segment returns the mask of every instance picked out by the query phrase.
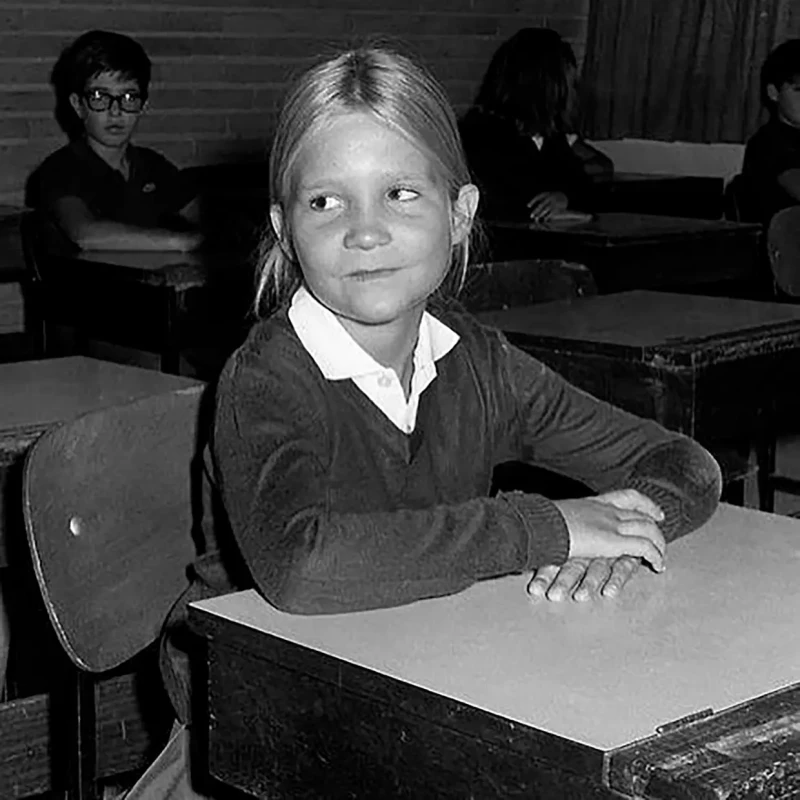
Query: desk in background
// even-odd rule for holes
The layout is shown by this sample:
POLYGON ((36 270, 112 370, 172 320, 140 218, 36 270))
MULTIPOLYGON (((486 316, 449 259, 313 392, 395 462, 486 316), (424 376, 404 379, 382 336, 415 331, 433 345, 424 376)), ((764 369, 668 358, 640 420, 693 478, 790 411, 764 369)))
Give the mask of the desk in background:
POLYGON ((164 374, 154 371, 83 357, 72 357, 0 364, 0 566, 5 566, 8 556, 6 538, 12 524, 11 517, 18 517, 13 524, 21 525, 21 516, 14 513, 14 504, 19 502, 19 495, 9 503, 9 496, 20 489, 17 479, 27 450, 44 430, 60 422, 99 408, 129 402, 142 397, 197 385, 197 380, 164 374))
POLYGON ((70 254, 48 255, 39 266, 41 277, 37 292, 38 311, 46 323, 73 329, 78 333, 77 350, 81 350, 83 341, 94 340, 157 354, 161 372, 178 373, 182 355, 198 357, 200 364, 208 361, 207 375, 200 369, 200 377, 210 377, 243 338, 249 323, 250 306, 254 296, 253 270, 245 254, 215 251, 191 253, 155 252, 85 251, 70 254))
POLYGON ((718 220, 722 218, 724 203, 724 181, 722 177, 669 174, 655 174, 628 172, 615 172, 610 180, 598 184, 596 188, 597 196, 596 207, 605 212, 627 212, 718 220))
POLYGON ((800 521, 723 505, 707 526, 670 545, 668 569, 660 576, 641 568, 617 600, 586 603, 528 603, 523 575, 483 582, 459 594, 392 609, 328 616, 302 616, 279 613, 252 590, 192 604, 189 624, 208 640, 208 765, 212 776, 259 798, 337 797, 538 798, 557 800, 596 800, 624 795, 666 800, 678 797, 789 797, 800 785, 800 641, 796 634, 800 606, 799 559, 800 521), (695 714, 707 717, 688 725, 695 714))
POLYGON ((746 439, 757 442, 760 504, 764 510, 772 510, 776 422, 772 412, 781 408, 797 408, 797 373, 800 366, 800 307, 794 305, 663 292, 632 291, 478 314, 480 320, 503 330, 512 342, 556 370, 569 381, 597 397, 694 438, 716 453, 718 446, 746 439))
POLYGON ((558 258, 585 264, 592 272, 601 293, 638 289, 649 289, 766 297, 772 292, 772 278, 761 252, 761 226, 756 224, 627 213, 599 213, 590 222, 542 224, 496 221, 488 223, 492 260, 500 261, 530 258, 558 258))

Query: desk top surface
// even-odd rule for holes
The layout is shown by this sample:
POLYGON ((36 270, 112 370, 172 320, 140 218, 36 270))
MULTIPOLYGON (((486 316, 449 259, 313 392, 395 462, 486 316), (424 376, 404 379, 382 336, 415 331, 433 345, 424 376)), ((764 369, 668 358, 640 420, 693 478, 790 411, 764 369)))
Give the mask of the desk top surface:
POLYGON ((179 289, 208 284, 214 281, 245 281, 248 286, 252 285, 253 269, 249 253, 214 250, 191 252, 165 251, 127 251, 103 250, 52 254, 48 258, 53 261, 58 272, 68 269, 80 269, 83 276, 90 278, 107 276, 146 284, 169 286, 179 289))
POLYGON ((713 186, 719 186, 721 191, 725 180, 719 176, 707 176, 670 173, 651 173, 615 171, 607 184, 634 183, 680 182, 713 186))
POLYGON ((532 233, 565 236, 581 240, 587 244, 610 246, 651 241, 658 242, 683 239, 717 237, 721 235, 742 234, 757 236, 761 230, 761 226, 755 223, 743 223, 726 220, 713 220, 618 212, 599 212, 589 221, 573 221, 550 223, 517 222, 496 220, 490 223, 491 227, 528 230, 532 233))
POLYGON ((478 319, 509 333, 541 338, 560 339, 609 349, 656 350, 696 350, 705 347, 715 349, 728 340, 736 344, 745 339, 744 351, 760 337, 796 336, 800 331, 800 305, 755 301, 743 299, 641 290, 634 290, 479 313, 478 319))
POLYGON ((0 364, 0 439, 28 433, 36 433, 55 423, 75 417, 94 409, 128 402, 141 397, 201 385, 196 379, 170 375, 146 369, 79 356, 0 364))
POLYGON ((800 681, 800 637, 796 636, 800 609, 800 521, 723 505, 706 527, 670 545, 668 569, 660 576, 641 568, 618 599, 585 603, 529 603, 524 575, 482 582, 459 594, 390 609, 329 616, 296 616, 277 611, 252 590, 194 603, 196 608, 339 658, 526 725, 606 751, 654 734, 656 727, 707 708, 718 711, 800 681))

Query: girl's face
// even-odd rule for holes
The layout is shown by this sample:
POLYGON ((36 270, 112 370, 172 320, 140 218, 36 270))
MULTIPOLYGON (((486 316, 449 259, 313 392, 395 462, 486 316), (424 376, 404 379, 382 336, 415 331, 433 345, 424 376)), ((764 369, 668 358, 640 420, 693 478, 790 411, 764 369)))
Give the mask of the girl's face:
POLYGON ((309 290, 341 319, 346 328, 383 325, 399 321, 416 324, 430 294, 439 286, 448 270, 452 245, 467 236, 477 200, 477 188, 465 185, 453 205, 431 169, 428 159, 404 137, 388 128, 368 113, 355 112, 338 116, 310 137, 297 158, 293 196, 283 211, 275 205, 270 213, 278 235, 290 240, 309 290))

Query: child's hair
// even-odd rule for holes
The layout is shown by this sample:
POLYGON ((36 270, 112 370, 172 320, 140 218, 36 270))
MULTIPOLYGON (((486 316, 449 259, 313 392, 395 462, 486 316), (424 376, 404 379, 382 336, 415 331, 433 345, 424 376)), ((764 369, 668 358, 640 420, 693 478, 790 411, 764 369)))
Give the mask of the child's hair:
POLYGON ((79 36, 62 51, 51 73, 51 80, 56 96, 56 118, 70 136, 82 132, 82 125, 70 107, 69 96, 74 93, 81 95, 91 79, 103 73, 119 74, 123 79, 136 81, 143 98, 147 100, 151 75, 151 62, 143 47, 131 37, 119 33, 101 30, 91 30, 79 36))
POLYGON ((762 104, 772 112, 775 105, 767 93, 767 86, 772 85, 779 89, 782 85, 800 77, 800 39, 790 39, 780 44, 771 51, 763 63, 760 75, 760 87, 762 104))
POLYGON ((569 118, 571 85, 568 72, 578 69, 573 49, 556 31, 546 28, 523 28, 503 43, 493 55, 474 103, 485 111, 514 121, 524 134, 538 134, 544 136, 568 130, 571 122, 569 118))
MULTIPOLYGON (((430 161, 436 175, 446 188, 451 201, 455 200, 461 187, 471 182, 457 127, 457 121, 442 87, 425 69, 406 56, 385 48, 370 46, 344 52, 309 69, 290 90, 280 114, 269 159, 270 201, 286 209, 295 186, 294 168, 300 151, 307 139, 332 118, 343 113, 367 112, 414 144, 430 161)), ((258 254, 258 282, 255 300, 255 313, 264 316, 290 298, 302 280, 301 268, 291 250, 291 230, 284 231, 283 241, 278 241, 271 229, 265 228, 258 254)), ((469 237, 453 248, 450 275, 457 273, 455 284, 460 288, 469 258, 469 241, 469 237)))

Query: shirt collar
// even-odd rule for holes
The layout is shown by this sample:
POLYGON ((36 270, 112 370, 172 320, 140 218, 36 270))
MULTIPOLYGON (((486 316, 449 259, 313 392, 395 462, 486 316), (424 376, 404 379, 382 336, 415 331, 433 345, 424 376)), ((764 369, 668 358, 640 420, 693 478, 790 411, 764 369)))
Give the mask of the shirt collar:
MULTIPOLYGON (((328 380, 343 380, 386 371, 384 367, 368 354, 348 333, 332 311, 319 302, 305 287, 301 286, 293 296, 288 314, 290 322, 304 347, 328 380)), ((439 360, 455 346, 459 339, 459 335, 426 311, 421 318, 418 340, 414 352, 414 370, 439 360)))

